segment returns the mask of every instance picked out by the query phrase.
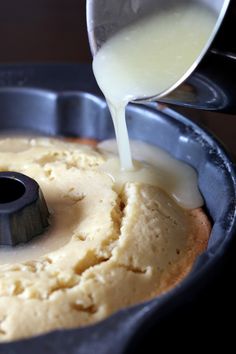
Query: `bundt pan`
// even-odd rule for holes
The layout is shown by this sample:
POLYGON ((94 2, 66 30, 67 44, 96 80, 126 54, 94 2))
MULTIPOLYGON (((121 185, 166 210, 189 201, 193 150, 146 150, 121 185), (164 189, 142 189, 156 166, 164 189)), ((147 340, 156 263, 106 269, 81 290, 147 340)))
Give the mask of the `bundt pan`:
MULTIPOLYGON (((205 207, 213 225, 208 250, 198 258, 190 275, 178 286, 166 294, 139 305, 122 310, 105 320, 95 325, 79 329, 65 330, 59 330, 40 336, 15 342, 0 344, 0 353, 9 354, 92 354, 111 354, 132 353, 131 349, 141 334, 155 326, 175 308, 183 306, 184 302, 195 296, 200 288, 204 286, 216 273, 222 262, 227 257, 236 229, 236 176, 233 164, 221 145, 209 134, 191 121, 169 109, 159 111, 153 106, 129 105, 127 112, 127 120, 130 138, 139 139, 157 145, 166 150, 173 156, 186 162, 193 166, 199 172, 199 187, 205 200, 205 207)), ((0 67, 0 129, 2 134, 15 133, 20 131, 24 133, 33 132, 40 134, 52 136, 65 136, 94 138, 100 140, 114 137, 112 122, 105 102, 95 83, 90 67, 85 65, 6 65, 0 67)))

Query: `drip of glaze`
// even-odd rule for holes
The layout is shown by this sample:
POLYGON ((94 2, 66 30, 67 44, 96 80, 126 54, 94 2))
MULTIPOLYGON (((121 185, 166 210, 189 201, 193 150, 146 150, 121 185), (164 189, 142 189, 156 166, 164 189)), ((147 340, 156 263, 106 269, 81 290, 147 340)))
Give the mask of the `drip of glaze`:
POLYGON ((93 68, 96 79, 108 102, 114 124, 122 170, 131 171, 134 167, 132 161, 125 118, 125 108, 127 103, 138 98, 152 97, 167 90, 175 84, 191 67, 198 56, 203 51, 216 23, 216 15, 203 4, 196 4, 191 1, 176 3, 175 7, 170 10, 162 10, 137 21, 131 24, 114 35, 103 45, 94 57, 93 68))

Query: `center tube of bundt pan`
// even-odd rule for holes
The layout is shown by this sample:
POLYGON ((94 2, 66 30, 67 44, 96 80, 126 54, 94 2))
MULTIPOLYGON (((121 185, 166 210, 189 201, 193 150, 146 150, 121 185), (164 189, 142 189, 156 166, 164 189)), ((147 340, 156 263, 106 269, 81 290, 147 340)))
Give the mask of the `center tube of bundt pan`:
POLYGON ((19 244, 24 244, 30 241, 35 237, 43 233, 49 224, 48 220, 49 216, 49 212, 42 192, 37 182, 33 179, 23 174, 16 172, 0 172, 0 247, 5 246, 15 246, 19 244))

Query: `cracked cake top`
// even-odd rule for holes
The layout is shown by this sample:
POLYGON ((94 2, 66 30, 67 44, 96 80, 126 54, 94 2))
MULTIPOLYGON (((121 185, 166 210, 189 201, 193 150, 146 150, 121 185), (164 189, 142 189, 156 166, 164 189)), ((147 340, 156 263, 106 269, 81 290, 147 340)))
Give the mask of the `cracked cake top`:
POLYGON ((112 179, 98 168, 106 161, 106 156, 95 148, 55 139, 54 138, 0 138, 0 170, 21 172, 35 179, 39 184, 45 197, 50 213, 50 226, 46 233, 28 244, 11 249, 7 248, 0 249, 0 339, 3 341, 26 337, 58 328, 68 328, 86 325, 99 321, 121 308, 149 299, 170 289, 189 272, 196 257, 206 248, 210 227, 206 215, 199 209, 188 211, 181 208, 161 189, 146 184, 129 182, 117 193, 112 179))

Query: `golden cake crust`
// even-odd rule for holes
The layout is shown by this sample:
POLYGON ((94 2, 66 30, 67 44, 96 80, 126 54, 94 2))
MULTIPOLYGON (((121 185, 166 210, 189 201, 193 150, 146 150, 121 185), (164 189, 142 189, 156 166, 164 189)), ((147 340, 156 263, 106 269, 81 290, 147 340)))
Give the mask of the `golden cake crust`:
POLYGON ((99 321, 120 309, 146 300, 165 292, 180 282, 191 269, 196 257, 206 249, 210 231, 209 221, 201 209, 190 211, 183 210, 168 195, 158 188, 138 183, 126 183, 120 193, 115 191, 112 179, 99 171, 99 166, 105 161, 105 157, 95 149, 53 139, 0 139, 0 170, 15 170, 26 174, 37 180, 43 192, 52 216, 49 235, 40 246, 40 253, 32 256, 33 249, 28 245, 13 257, 22 257, 15 261, 9 256, 9 261, 0 263, 0 340, 5 341, 32 336, 58 328, 69 328, 87 325, 99 321), (49 242, 55 232, 58 237, 54 244, 49 242))

